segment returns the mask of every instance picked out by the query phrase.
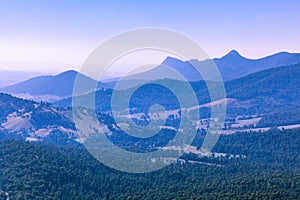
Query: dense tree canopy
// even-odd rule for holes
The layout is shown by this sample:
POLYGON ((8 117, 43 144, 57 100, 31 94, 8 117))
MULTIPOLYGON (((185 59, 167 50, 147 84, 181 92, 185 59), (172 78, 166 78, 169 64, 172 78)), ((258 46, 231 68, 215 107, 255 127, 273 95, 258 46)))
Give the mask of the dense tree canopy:
POLYGON ((5 200, 8 194, 11 199, 236 199, 300 199, 300 129, 281 131, 277 130, 255 133, 253 132, 222 136, 213 151, 234 154, 241 154, 247 156, 243 158, 202 158, 202 161, 213 163, 218 162, 222 166, 213 166, 198 164, 173 164, 161 170, 144 174, 128 174, 113 170, 101 164, 88 153, 83 146, 73 145, 47 145, 39 143, 32 143, 15 140, 1 140, 0 145, 0 197, 5 200))

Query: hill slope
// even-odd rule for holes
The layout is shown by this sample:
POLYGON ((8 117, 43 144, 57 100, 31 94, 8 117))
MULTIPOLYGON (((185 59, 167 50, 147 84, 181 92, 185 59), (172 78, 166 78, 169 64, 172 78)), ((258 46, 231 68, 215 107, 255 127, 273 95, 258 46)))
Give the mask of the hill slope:
MULTIPOLYGON (((75 131, 75 127, 72 121, 61 112, 56 109, 52 108, 49 104, 41 103, 41 104, 33 101, 25 100, 14 97, 10 95, 0 93, 0 137, 9 138, 15 138, 15 137, 28 140, 47 140, 51 137, 57 137, 62 139, 63 137, 70 138, 75 138, 76 133, 75 131)), ((64 140, 58 141, 59 142, 66 142, 64 140)))
POLYGON ((290 66, 274 68, 266 70, 251 74, 242 78, 227 82, 225 85, 227 93, 227 97, 237 99, 245 104, 251 104, 252 113, 256 111, 263 113, 267 112, 272 111, 276 108, 286 108, 286 109, 290 106, 294 107, 299 105, 300 101, 298 92, 300 88, 300 64, 290 66))

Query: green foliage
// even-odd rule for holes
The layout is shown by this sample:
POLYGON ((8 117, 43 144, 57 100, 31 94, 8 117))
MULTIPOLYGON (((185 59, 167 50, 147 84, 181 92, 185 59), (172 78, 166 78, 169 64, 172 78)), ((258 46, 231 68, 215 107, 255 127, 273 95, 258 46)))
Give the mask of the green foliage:
MULTIPOLYGON (((194 164, 173 164, 161 170, 144 174, 130 174, 119 172, 104 166, 91 156, 83 146, 68 146, 48 145, 11 140, 4 140, 0 142, 0 187, 3 191, 0 195, 1 199, 6 191, 11 199, 300 199, 300 129, 282 131, 274 130, 263 133, 241 133, 232 135, 222 136, 214 151, 247 155, 245 159, 238 158, 234 159, 224 158, 218 160, 223 167, 194 164)), ((206 158, 209 162, 217 162, 213 159, 206 158)))

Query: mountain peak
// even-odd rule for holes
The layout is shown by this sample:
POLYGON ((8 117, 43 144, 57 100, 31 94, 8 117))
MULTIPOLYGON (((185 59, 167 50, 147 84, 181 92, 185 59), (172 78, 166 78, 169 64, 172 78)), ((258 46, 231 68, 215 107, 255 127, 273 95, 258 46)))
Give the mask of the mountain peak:
POLYGON ((55 76, 69 75, 77 75, 78 72, 74 70, 67 70, 69 71, 65 71, 55 76))
POLYGON ((237 50, 232 50, 224 56, 219 59, 221 59, 226 60, 231 62, 235 62, 236 60, 245 59, 243 56, 241 56, 237 50))
POLYGON ((241 56, 238 52, 237 50, 231 50, 229 53, 224 56, 224 57, 229 56, 236 56, 241 57, 241 56))
POLYGON ((162 65, 171 66, 175 66, 173 65, 180 64, 185 63, 185 62, 179 59, 172 57, 168 56, 162 63, 162 65))

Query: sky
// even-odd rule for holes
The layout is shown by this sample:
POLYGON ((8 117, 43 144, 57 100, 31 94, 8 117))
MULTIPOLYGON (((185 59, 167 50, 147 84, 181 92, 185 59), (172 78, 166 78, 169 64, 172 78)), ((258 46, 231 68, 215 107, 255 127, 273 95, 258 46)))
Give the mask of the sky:
MULTIPOLYGON (((177 31, 191 38, 204 48, 210 57, 221 57, 234 48, 242 55, 249 58, 258 58, 282 51, 295 52, 300 52, 300 1, 296 0, 279 1, 263 0, 244 1, 224 0, 180 1, 176 0, 172 1, 163 0, 159 1, 134 0, 128 1, 97 1, 65 0, 0 0, 0 69, 21 71, 60 72, 69 69, 80 69, 88 55, 99 45, 113 36, 128 30, 145 27, 156 27, 165 28, 177 31)), ((139 62, 145 61, 142 55, 127 59, 125 66, 116 67, 115 71, 126 71, 126 66, 139 62)), ((166 55, 155 55, 147 57, 155 62, 161 62, 166 55)))

